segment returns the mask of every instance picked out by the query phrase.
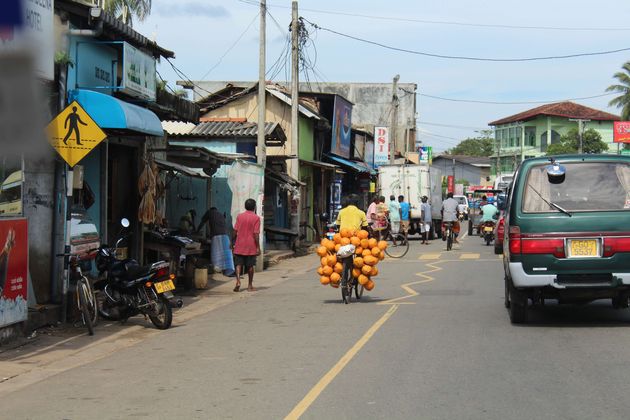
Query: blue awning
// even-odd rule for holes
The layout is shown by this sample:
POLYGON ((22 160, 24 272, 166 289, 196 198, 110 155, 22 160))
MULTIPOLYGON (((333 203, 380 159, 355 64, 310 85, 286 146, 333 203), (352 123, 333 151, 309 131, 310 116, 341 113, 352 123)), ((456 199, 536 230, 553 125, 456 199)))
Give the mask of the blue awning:
POLYGON ((362 162, 351 161, 337 156, 326 154, 326 157, 334 162, 338 163, 347 167, 357 172, 362 173, 367 173, 371 175, 375 175, 378 173, 369 167, 366 163, 362 162))
POLYGON ((164 133, 160 120, 152 111, 123 101, 108 95, 88 90, 81 89, 71 90, 68 94, 68 99, 69 103, 76 100, 102 129, 125 129, 148 135, 162 137, 164 133))

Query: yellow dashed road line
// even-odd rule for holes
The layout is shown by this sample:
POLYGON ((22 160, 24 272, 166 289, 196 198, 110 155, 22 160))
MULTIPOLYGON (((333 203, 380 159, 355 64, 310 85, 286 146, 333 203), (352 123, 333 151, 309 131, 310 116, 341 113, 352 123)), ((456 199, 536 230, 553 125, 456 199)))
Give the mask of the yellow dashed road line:
POLYGON ((436 260, 440 259, 441 255, 441 253, 427 253, 422 255, 418 258, 421 260, 436 260))
POLYGON ((464 259, 478 259, 480 258, 480 254, 478 253, 463 253, 459 258, 463 260, 464 259))

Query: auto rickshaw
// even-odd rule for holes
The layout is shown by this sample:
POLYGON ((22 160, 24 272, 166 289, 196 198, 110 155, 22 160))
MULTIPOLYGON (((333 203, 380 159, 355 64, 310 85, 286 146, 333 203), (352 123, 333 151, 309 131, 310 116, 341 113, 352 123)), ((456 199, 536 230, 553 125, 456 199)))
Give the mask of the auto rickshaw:
POLYGON ((504 193, 504 190, 498 189, 488 188, 486 189, 479 189, 466 193, 469 197, 469 210, 468 231, 468 235, 471 236, 475 233, 479 235, 479 227, 481 220, 481 202, 484 195, 488 198, 488 203, 495 203, 500 194, 504 193))

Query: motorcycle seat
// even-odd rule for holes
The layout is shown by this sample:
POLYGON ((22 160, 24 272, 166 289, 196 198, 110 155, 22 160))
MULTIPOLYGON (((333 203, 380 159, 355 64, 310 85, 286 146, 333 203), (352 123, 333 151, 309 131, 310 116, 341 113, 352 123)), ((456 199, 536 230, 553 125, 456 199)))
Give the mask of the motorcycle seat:
POLYGON ((136 265, 138 266, 127 266, 127 278, 130 279, 136 279, 140 277, 143 277, 147 275, 151 272, 151 265, 142 266, 136 265))

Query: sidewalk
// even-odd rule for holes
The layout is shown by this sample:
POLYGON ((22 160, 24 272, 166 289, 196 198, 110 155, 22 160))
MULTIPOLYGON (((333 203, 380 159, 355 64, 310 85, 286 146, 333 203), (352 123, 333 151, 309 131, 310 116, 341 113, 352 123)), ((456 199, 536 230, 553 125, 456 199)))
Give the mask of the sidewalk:
MULTIPOLYGON (((100 319, 93 336, 88 336, 85 328, 68 326, 44 328, 36 331, 31 337, 18 340, 10 345, 0 347, 0 396, 7 394, 64 371, 89 363, 107 356, 118 350, 134 345, 161 332, 141 316, 130 318, 124 326, 118 322, 100 319)), ((261 292, 232 292, 235 279, 216 274, 209 280, 207 289, 193 291, 182 296, 184 307, 174 311, 173 325, 181 325, 194 318, 227 305, 238 300, 254 298, 261 292)), ((269 269, 255 275, 254 283, 256 287, 271 288, 288 280, 294 275, 316 268, 319 262, 314 255, 287 259, 275 258, 269 269)))

